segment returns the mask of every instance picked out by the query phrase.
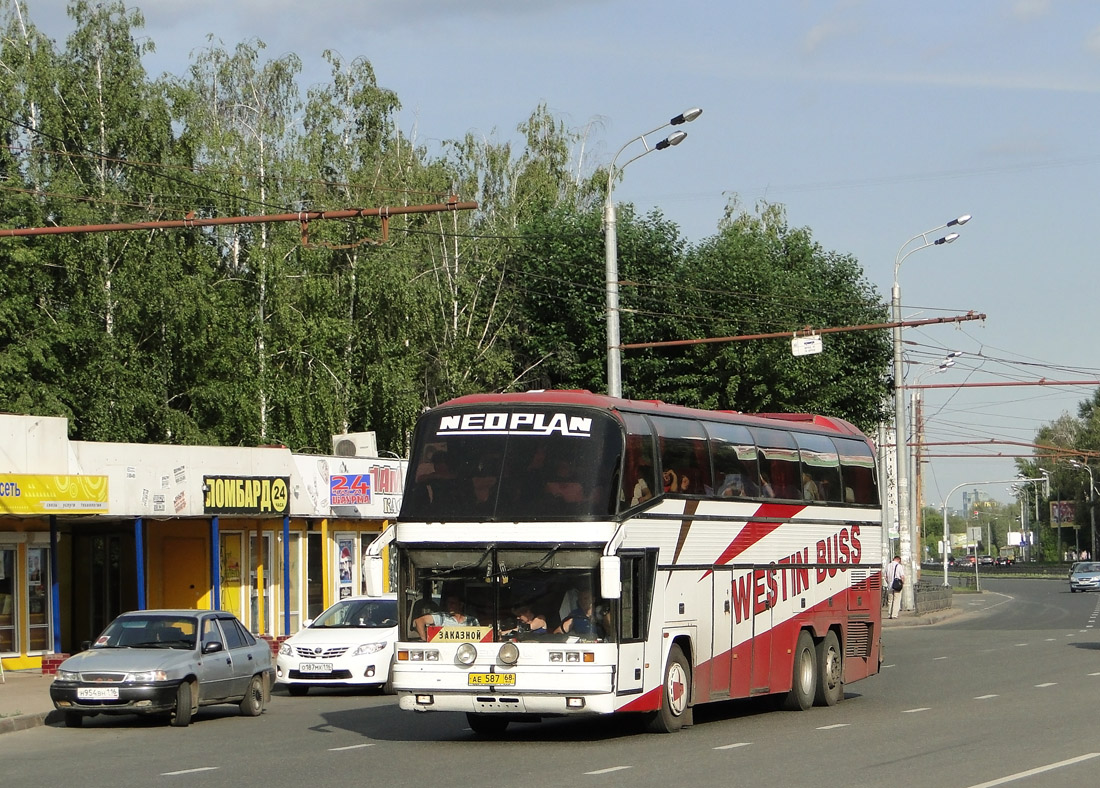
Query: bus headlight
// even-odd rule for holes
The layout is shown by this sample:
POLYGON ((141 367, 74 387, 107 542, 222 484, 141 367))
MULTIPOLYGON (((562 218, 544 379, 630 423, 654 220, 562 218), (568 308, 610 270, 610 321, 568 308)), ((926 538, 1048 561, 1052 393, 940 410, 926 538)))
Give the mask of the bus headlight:
POLYGON ((477 657, 477 650, 471 643, 462 643, 456 651, 455 659, 460 665, 469 666, 475 662, 477 657))
POLYGON ((502 645, 498 653, 498 659, 502 664, 509 665, 513 665, 518 661, 519 653, 518 647, 514 642, 510 641, 502 645))

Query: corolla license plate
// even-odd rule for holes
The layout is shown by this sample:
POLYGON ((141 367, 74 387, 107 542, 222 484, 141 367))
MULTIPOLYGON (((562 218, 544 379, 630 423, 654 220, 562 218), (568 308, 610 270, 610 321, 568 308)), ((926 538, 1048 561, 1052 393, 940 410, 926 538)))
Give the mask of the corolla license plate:
POLYGON ((300 663, 299 671, 302 673, 331 673, 333 669, 333 664, 326 662, 315 663, 309 662, 300 663))
POLYGON ((79 687, 77 690, 77 698, 81 700, 115 700, 119 699, 119 691, 117 687, 79 687))
POLYGON ((468 675, 468 686, 503 685, 515 685, 516 681, 516 674, 512 673, 472 673, 468 675))

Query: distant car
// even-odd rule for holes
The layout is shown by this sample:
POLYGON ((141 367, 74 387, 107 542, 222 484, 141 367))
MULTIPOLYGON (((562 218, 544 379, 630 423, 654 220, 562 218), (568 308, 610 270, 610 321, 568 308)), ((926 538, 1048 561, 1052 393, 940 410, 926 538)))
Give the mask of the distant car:
POLYGON ((1069 579, 1069 583, 1071 592, 1094 590, 1100 590, 1100 562, 1077 562, 1074 566, 1069 579))
POLYGON ((397 634, 397 595, 386 595, 381 597, 349 597, 335 603, 297 633, 282 643, 276 661, 276 683, 285 684, 290 695, 306 695, 311 687, 332 686, 371 686, 386 692, 391 692, 390 674, 397 634))
POLYGON ((238 704, 241 715, 258 717, 266 708, 273 675, 271 647, 253 636, 233 614, 222 611, 190 610, 146 610, 124 613, 112 622, 89 648, 61 662, 49 691, 55 707, 63 712, 66 727, 81 727, 84 717, 99 714, 166 714, 173 726, 186 727, 199 707, 225 703, 238 704))
POLYGON ((980 565, 994 565, 994 558, 990 555, 981 555, 978 560, 980 565))

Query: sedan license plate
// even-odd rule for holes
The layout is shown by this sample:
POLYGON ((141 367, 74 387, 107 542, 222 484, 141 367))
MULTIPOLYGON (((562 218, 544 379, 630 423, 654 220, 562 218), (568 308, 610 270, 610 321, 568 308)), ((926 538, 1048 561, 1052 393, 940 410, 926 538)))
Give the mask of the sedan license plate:
POLYGON ((119 700, 119 689, 116 687, 79 687, 77 690, 77 698, 80 700, 119 700))
POLYGON ((331 673, 333 670, 333 664, 326 662, 320 663, 305 662, 300 663, 299 670, 302 673, 331 673))
POLYGON ((468 675, 468 686, 479 686, 502 685, 514 686, 516 682, 516 674, 512 673, 472 673, 468 675))

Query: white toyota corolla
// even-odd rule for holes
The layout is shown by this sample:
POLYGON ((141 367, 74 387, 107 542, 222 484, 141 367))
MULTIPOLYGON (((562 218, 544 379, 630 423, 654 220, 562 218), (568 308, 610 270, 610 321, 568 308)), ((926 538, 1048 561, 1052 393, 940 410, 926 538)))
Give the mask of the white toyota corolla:
POLYGON ((334 604, 281 645, 276 662, 276 683, 285 684, 290 695, 305 695, 310 687, 329 686, 374 686, 385 692, 390 692, 390 672, 397 632, 397 602, 395 594, 381 597, 348 597, 334 604))

